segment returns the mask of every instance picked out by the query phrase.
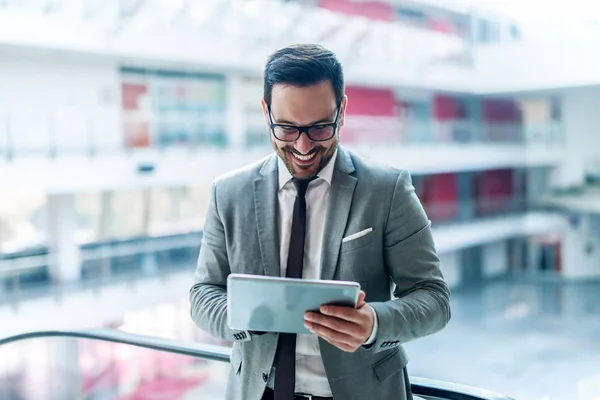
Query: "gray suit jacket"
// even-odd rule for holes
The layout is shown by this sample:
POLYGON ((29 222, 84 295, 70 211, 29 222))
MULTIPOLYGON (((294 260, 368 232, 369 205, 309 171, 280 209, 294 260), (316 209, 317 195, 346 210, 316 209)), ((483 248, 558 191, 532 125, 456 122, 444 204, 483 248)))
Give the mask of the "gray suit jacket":
MULTIPOLYGON (((440 270, 429 221, 416 195, 408 171, 377 165, 340 147, 333 174, 322 253, 321 279, 357 281, 366 293, 366 301, 376 310, 379 326, 376 342, 368 348, 361 348, 353 353, 346 353, 320 339, 319 343, 324 364, 334 398, 347 400, 380 399, 411 399, 406 367, 408 359, 401 344, 440 331, 450 320, 449 290, 440 270), (370 227, 372 232, 357 239, 342 243, 342 238, 370 227)), ((277 191, 278 185, 277 156, 273 154, 256 163, 218 178, 213 184, 212 196, 206 217, 202 242, 194 283, 190 291, 191 315, 194 322, 202 329, 222 339, 234 342, 231 357, 232 365, 225 398, 232 400, 260 400, 275 357, 278 334, 248 335, 227 327, 226 279, 231 272, 280 277, 277 191)))

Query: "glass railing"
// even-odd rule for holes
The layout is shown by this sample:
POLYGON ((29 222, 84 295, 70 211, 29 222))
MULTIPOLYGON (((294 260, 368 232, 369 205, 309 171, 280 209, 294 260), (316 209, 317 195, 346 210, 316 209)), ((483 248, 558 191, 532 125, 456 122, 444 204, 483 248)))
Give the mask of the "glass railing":
MULTIPOLYGON (((56 254, 49 252, 46 246, 11 254, 0 254, 0 304, 14 302, 51 293, 62 293, 93 288, 123 280, 135 279, 184 271, 192 271, 200 248, 202 232, 191 232, 186 234, 167 235, 159 237, 142 237, 86 244, 81 247, 81 257, 82 265, 80 279, 74 282, 60 282, 52 279, 51 271, 58 261, 56 254)), ((439 227, 494 219, 522 214, 528 210, 526 199, 519 196, 506 196, 481 199, 464 199, 447 202, 437 202, 423 201, 424 208, 435 229, 439 227)))
POLYGON ((343 134, 344 139, 347 143, 358 144, 383 144, 398 143, 414 145, 483 144, 516 144, 547 147, 559 145, 562 139, 560 135, 561 129, 558 123, 551 121, 531 126, 516 122, 483 122, 463 119, 441 121, 430 119, 406 119, 398 117, 382 117, 360 116, 351 115, 346 117, 343 134))
MULTIPOLYGON (((148 125, 146 129, 159 132, 151 138, 146 134, 145 139, 130 139, 131 133, 116 132, 114 127, 105 127, 100 117, 73 111, 73 118, 68 119, 69 126, 56 122, 59 118, 54 115, 32 118, 28 115, 20 117, 21 121, 14 115, 0 113, 0 158, 9 160, 33 156, 53 158, 63 156, 87 156, 119 154, 136 150, 152 149, 156 150, 175 149, 211 149, 217 151, 233 148, 229 143, 229 134, 223 129, 200 131, 190 123, 166 128, 162 125, 148 125), (75 119, 79 120, 78 125, 71 122, 75 119), (108 130, 110 135, 104 134, 108 130)), ((401 145, 430 146, 503 144, 553 148, 562 144, 561 129, 557 123, 550 122, 527 127, 517 123, 484 123, 467 120, 437 121, 432 119, 424 120, 350 115, 346 119, 342 136, 343 143, 353 146, 401 145)), ((247 117, 243 142, 246 148, 270 148, 269 135, 262 116, 247 117)))
MULTIPOLYGON (((33 332, 0 339, 0 398, 4 400, 34 399, 39 400, 68 400, 72 399, 117 400, 151 399, 155 400, 224 399, 230 352, 229 347, 184 342, 168 339, 133 334, 115 330, 93 330, 33 332)), ((413 394, 425 400, 512 400, 505 396, 482 389, 422 378, 412 377, 411 382, 413 394)))
POLYGON ((423 205, 428 217, 432 222, 435 227, 443 225, 458 224, 467 224, 473 222, 507 217, 522 214, 530 210, 528 202, 525 197, 513 195, 505 195, 507 196, 499 197, 456 199, 455 201, 437 202, 428 202, 422 201, 423 205))
POLYGON ((156 237, 144 237, 86 244, 81 247, 81 271, 79 280, 70 282, 62 282, 52 279, 51 271, 58 262, 57 254, 48 251, 48 247, 41 247, 7 255, 0 253, 0 304, 16 302, 34 297, 95 288, 103 285, 184 271, 192 271, 200 247, 202 232, 190 232, 190 233, 156 237))

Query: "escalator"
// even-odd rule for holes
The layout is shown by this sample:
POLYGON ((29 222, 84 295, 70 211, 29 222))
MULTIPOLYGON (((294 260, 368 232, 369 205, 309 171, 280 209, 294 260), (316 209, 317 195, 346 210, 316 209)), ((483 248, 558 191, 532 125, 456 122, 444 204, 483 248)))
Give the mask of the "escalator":
MULTIPOLYGON (((224 398, 230 351, 228 347, 206 344, 189 343, 167 339, 140 335, 109 329, 95 329, 91 330, 34 332, 0 339, 0 400, 69 400, 73 399, 102 400, 219 400, 224 398)), ((412 393, 424 400, 513 400, 507 397, 481 389, 421 378, 411 377, 412 393)))

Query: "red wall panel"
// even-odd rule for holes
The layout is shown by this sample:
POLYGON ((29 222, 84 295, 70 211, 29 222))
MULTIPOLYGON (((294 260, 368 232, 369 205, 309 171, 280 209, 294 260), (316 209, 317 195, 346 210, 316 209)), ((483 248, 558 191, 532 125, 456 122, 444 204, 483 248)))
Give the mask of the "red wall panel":
POLYGON ((487 198, 512 196, 514 191, 512 170, 491 170, 487 171, 482 171, 481 178, 479 181, 479 187, 478 194, 482 197, 489 197, 487 198))
POLYGON ((146 84, 138 84, 122 83, 122 104, 123 110, 138 110, 139 106, 138 101, 142 96, 147 94, 148 90, 146 84))
POLYGON ((434 193, 434 197, 436 202, 444 202, 444 203, 457 201, 457 192, 458 186, 456 173, 446 173, 444 174, 438 174, 433 176, 434 193))
POLYGON ((445 221, 459 219, 458 186, 458 175, 455 173, 448 173, 446 174, 438 174, 424 177, 419 180, 419 186, 418 195, 429 217, 433 221, 445 221))
POLYGON ((458 100, 454 98, 446 96, 436 96, 434 99, 434 113, 435 119, 440 121, 449 120, 453 120, 460 119, 464 113, 458 100))
POLYGON ((376 1, 365 2, 363 1, 358 2, 347 0, 320 0, 319 4, 321 8, 327 9, 332 11, 354 16, 362 16, 372 20, 385 21, 395 21, 395 11, 392 5, 387 3, 376 1))
POLYGON ((400 106, 392 90, 366 88, 350 86, 346 88, 346 93, 348 97, 348 104, 347 115, 376 116, 388 116, 390 117, 399 115, 399 110, 400 106))
POLYGON ((519 122, 521 119, 520 110, 515 102, 508 100, 484 100, 482 106, 483 116, 483 120, 487 122, 519 122))
POLYGON ((476 215, 481 216, 502 213, 509 211, 514 197, 513 170, 491 170, 489 171, 483 171, 479 176, 476 182, 476 196, 477 210, 476 215))

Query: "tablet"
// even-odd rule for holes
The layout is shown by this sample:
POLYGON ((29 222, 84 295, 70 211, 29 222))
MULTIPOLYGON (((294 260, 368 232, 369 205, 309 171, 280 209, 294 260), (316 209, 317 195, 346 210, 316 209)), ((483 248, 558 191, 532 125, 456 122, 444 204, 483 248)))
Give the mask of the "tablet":
POLYGON ((304 327, 304 315, 306 311, 318 311, 321 306, 326 304, 352 307, 356 307, 361 286, 357 282, 313 280, 239 274, 229 274, 227 284, 228 324, 231 329, 270 332, 297 333, 307 334, 311 332, 304 327))

